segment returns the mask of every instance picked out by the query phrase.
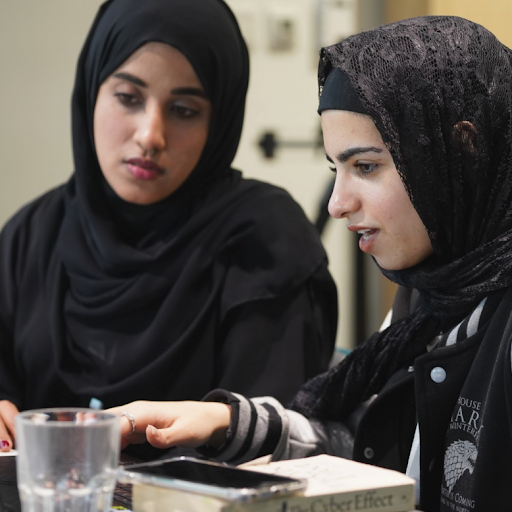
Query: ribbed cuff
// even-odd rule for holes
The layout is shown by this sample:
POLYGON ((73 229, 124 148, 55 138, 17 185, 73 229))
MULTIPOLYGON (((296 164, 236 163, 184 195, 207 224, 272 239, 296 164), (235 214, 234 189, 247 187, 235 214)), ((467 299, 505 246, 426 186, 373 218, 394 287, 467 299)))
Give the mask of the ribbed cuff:
POLYGON ((234 438, 234 434, 237 430, 239 420, 240 400, 230 392, 222 389, 215 389, 208 393, 201 401, 206 402, 214 402, 225 403, 231 407, 231 417, 229 426, 226 432, 226 440, 220 447, 216 448, 208 446, 207 444, 197 448, 196 451, 207 458, 219 458, 225 451, 229 449, 234 438))

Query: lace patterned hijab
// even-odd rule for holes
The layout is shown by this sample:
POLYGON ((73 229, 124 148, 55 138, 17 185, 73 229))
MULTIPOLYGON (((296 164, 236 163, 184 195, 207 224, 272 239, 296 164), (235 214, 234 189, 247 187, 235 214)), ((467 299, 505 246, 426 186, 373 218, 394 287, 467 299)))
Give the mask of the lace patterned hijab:
POLYGON ((431 16, 404 20, 355 35, 322 50, 319 67, 320 95, 328 73, 337 68, 347 75, 363 106, 377 126, 389 150, 411 200, 426 227, 435 253, 416 267, 397 271, 382 270, 385 276, 402 286, 419 289, 421 298, 420 307, 412 314, 394 323, 382 333, 376 333, 336 367, 306 384, 296 396, 290 407, 306 415, 338 420, 346 416, 360 403, 379 391, 394 372, 409 365, 423 352, 433 337, 453 326, 471 311, 484 296, 512 284, 512 52, 482 26, 458 17, 431 16))

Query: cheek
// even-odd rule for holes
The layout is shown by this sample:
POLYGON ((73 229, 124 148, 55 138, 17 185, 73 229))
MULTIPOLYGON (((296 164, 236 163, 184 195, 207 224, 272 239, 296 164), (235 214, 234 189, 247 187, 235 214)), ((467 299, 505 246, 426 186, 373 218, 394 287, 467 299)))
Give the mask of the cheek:
POLYGON ((410 208, 404 208, 401 214, 401 228, 403 235, 403 244, 411 258, 410 266, 418 263, 430 255, 433 251, 430 239, 424 225, 415 209, 410 204, 410 208))
POLYGON ((113 108, 107 105, 103 107, 100 103, 95 110, 94 119, 94 138, 97 155, 100 162, 114 155, 112 153, 121 142, 129 138, 130 127, 126 120, 113 108))
POLYGON ((168 140, 172 141, 170 145, 173 146, 175 152, 181 155, 186 161, 194 161, 197 163, 205 146, 208 136, 208 129, 203 126, 197 126, 192 129, 186 130, 173 130, 175 135, 171 134, 168 140))
POLYGON ((391 194, 382 193, 381 188, 367 187, 364 195, 365 205, 365 209, 371 212, 372 217, 385 225, 395 224, 403 215, 401 201, 391 194))
POLYGON ((411 223, 415 225, 418 221, 422 225, 421 221, 417 213, 412 204, 406 191, 398 177, 393 182, 392 186, 389 187, 389 192, 385 197, 381 197, 379 203, 384 215, 389 221, 394 223, 402 229, 408 231, 407 226, 411 223))

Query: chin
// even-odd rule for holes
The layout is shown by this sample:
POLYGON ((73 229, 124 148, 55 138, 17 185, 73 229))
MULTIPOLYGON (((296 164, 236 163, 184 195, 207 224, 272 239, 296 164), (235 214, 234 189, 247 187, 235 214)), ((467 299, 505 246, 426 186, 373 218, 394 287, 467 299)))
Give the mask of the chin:
POLYGON ((412 261, 393 262, 385 261, 380 261, 376 257, 375 260, 379 266, 381 268, 388 271, 396 271, 409 269, 414 267, 425 261, 426 258, 412 261))
POLYGON ((125 201, 129 203, 141 205, 149 205, 160 201, 166 197, 160 197, 160 194, 149 193, 148 191, 140 190, 138 189, 134 190, 131 187, 127 188, 124 187, 122 188, 114 188, 114 191, 118 197, 125 201))
POLYGON ((409 265, 405 262, 395 261, 390 261, 386 258, 382 258, 374 257, 375 260, 379 267, 385 270, 390 271, 404 270, 405 269, 415 265, 409 265))
POLYGON ((377 261, 378 264, 380 268, 381 268, 388 271, 392 271, 401 270, 408 267, 397 266, 393 265, 383 265, 381 264, 377 261))

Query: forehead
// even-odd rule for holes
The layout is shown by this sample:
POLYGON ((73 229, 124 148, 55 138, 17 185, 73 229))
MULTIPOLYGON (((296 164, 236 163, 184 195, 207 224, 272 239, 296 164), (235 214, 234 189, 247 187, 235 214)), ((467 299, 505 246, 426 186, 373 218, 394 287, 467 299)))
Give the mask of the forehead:
POLYGON ((376 127, 372 119, 366 115, 349 111, 339 110, 324 110, 321 115, 321 123, 326 151, 340 151, 355 144, 360 145, 369 145, 385 147, 380 133, 376 127))
POLYGON ((164 43, 158 42, 149 42, 140 47, 125 60, 113 73, 114 74, 119 71, 127 71, 144 75, 155 80, 162 81, 170 79, 183 81, 195 86, 201 86, 200 81, 191 64, 184 54, 174 47, 164 43))

